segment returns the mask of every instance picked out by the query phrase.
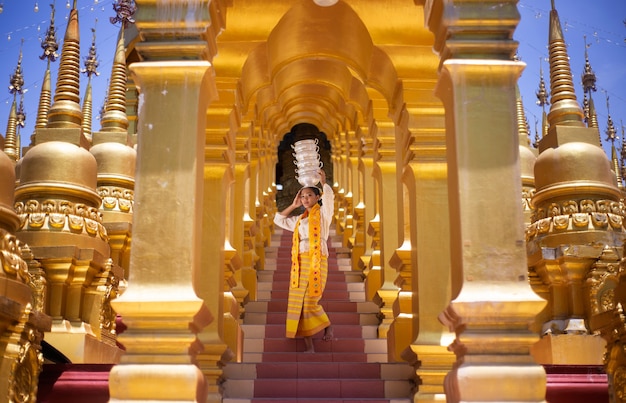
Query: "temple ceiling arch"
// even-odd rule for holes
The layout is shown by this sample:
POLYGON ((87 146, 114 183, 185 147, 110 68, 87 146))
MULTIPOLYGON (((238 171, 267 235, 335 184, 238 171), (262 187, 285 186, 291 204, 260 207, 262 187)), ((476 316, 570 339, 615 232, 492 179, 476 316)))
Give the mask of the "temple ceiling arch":
MULTIPOLYGON (((411 0, 375 1, 341 0, 333 6, 320 7, 311 0, 267 0, 263 2, 248 0, 220 0, 209 2, 210 21, 203 36, 207 43, 204 51, 188 57, 206 58, 212 63, 216 93, 207 111, 207 136, 224 132, 243 133, 242 127, 257 127, 279 136, 295 124, 305 121, 319 126, 332 137, 335 132, 371 126, 379 120, 387 122, 394 120, 401 108, 438 108, 438 102, 432 93, 437 76, 438 57, 433 53, 433 36, 424 25, 424 13, 422 3, 411 0)), ((146 40, 142 34, 147 27, 138 27, 139 31, 127 42, 128 61, 153 60, 137 51, 138 43, 146 40)), ((149 37, 150 45, 141 47, 154 50, 148 56, 158 59, 165 57, 158 42, 169 38, 149 37)), ((206 139, 218 146, 220 141, 206 139)))
POLYGON ((262 124, 277 134, 288 132, 296 123, 307 122, 315 125, 331 136, 339 130, 353 129, 356 124, 366 124, 365 117, 369 115, 372 95, 386 103, 392 102, 396 91, 400 88, 392 60, 385 52, 374 45, 368 29, 354 10, 346 2, 340 2, 331 7, 320 7, 311 1, 302 1, 288 9, 269 34, 266 41, 258 44, 249 53, 243 65, 238 87, 241 91, 242 107, 244 114, 254 109, 257 118, 262 119, 262 124))

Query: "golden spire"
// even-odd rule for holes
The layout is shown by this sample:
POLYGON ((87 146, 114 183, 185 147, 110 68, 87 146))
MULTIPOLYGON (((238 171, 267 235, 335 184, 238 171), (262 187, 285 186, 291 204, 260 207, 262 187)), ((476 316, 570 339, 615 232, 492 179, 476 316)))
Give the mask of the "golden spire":
POLYGON ((19 157, 15 151, 17 144, 16 125, 17 121, 16 104, 17 106, 15 96, 10 110, 10 112, 7 125, 5 142, 4 147, 4 151, 7 156, 13 161, 17 161, 19 157))
MULTIPOLYGON (((535 118, 535 133, 533 145, 534 148, 538 148, 538 146, 540 139, 538 125, 538 121, 536 117, 535 118)), ((543 136, 543 133, 542 134, 543 136)))
POLYGON ((517 123, 519 139, 519 145, 529 147, 530 145, 528 123, 525 115, 522 98, 520 93, 519 86, 516 86, 516 118, 517 123))
POLYGON ((24 93, 22 92, 20 96, 20 102, 17 109, 16 114, 16 127, 17 131, 15 149, 15 154, 19 160, 20 156, 21 142, 21 131, 25 126, 26 114, 24 108, 24 93))
POLYGON ((597 116, 597 112, 595 106, 595 104, 591 95, 591 93, 589 93, 588 104, 588 109, 589 113, 588 120, 588 127, 591 128, 595 129, 597 131, 600 145, 602 145, 602 140, 599 127, 597 116))
POLYGON ((136 11, 136 7, 133 1, 127 0, 119 0, 112 5, 117 16, 109 18, 112 24, 121 23, 111 74, 107 95, 107 99, 101 119, 101 127, 103 132, 121 132, 126 133, 128 128, 128 119, 126 113, 126 86, 127 82, 126 67, 126 59, 124 43, 124 31, 127 25, 135 22, 133 16, 136 11))
MULTIPOLYGON (((83 102, 83 122, 82 120, 83 133, 87 139, 91 142, 92 138, 92 87, 91 80, 93 75, 97 76, 100 74, 97 70, 99 63, 97 59, 96 46, 96 32, 95 28, 92 28, 92 43, 88 55, 85 59, 84 64, 85 68, 80 71, 88 76, 88 80, 86 92, 83 102)), ((96 23, 97 25, 97 18, 96 23)))
POLYGON ((592 92, 597 91, 596 84, 597 78, 591 67, 588 52, 589 45, 586 40, 586 36, 584 36, 585 50, 585 66, 581 78, 584 94, 583 111, 584 109, 584 121, 586 122, 588 127, 597 129, 600 145, 602 144, 602 140, 597 119, 597 114, 592 96, 592 92))
POLYGON ((607 113, 608 117, 607 124, 607 128, 605 132, 607 136, 606 140, 611 142, 611 158, 612 168, 616 175, 617 183, 619 188, 624 188, 622 173, 620 168, 620 164, 615 146, 615 142, 617 139, 617 131, 611 117, 610 112, 609 97, 607 93, 606 96, 607 113))
MULTIPOLYGON (((40 128, 45 128, 47 125, 47 121, 48 113, 51 103, 51 97, 52 93, 51 88, 51 74, 49 66, 45 71, 38 107, 38 112, 36 121, 35 125, 35 129, 40 128)), ((31 138, 31 143, 33 142, 31 138)))
MULTIPOLYGON (((539 87, 535 94, 537 98, 536 104, 542 107, 542 126, 541 137, 544 137, 547 133, 548 128, 547 117, 545 106, 550 104, 549 97, 549 92, 547 91, 544 79, 542 63, 542 59, 540 57, 540 80, 539 87)), ((538 143, 538 139, 536 142, 538 143)))
POLYGON ((70 128, 81 127, 82 121, 82 111, 79 103, 80 99, 79 89, 80 59, 80 40, 78 18, 78 11, 76 5, 76 0, 75 0, 70 13, 62 49, 61 58, 53 104, 48 113, 48 128, 70 128))
POLYGON ((92 140, 92 128, 91 130, 92 122, 92 86, 91 79, 89 79, 83 101, 82 112, 83 117, 82 124, 83 134, 90 143, 92 140))
POLYGON ((127 82, 125 58, 124 37, 124 28, 125 24, 123 23, 119 32, 115 55, 113 63, 107 96, 107 100, 101 120, 102 132, 127 132, 128 126, 128 119, 126 113, 126 86, 127 82))
POLYGON ((16 68, 13 74, 10 78, 9 92, 13 95, 13 100, 7 125, 7 127, 4 148, 4 152, 14 161, 19 160, 19 150, 16 150, 18 142, 17 141, 17 124, 18 120, 17 113, 17 94, 23 95, 24 89, 24 79, 21 66, 23 57, 22 49, 21 47, 16 68))
POLYGON ((569 59, 558 14, 553 0, 550 15, 549 46, 550 76, 551 106, 548 115, 548 122, 551 127, 558 124, 570 126, 584 126, 583 121, 583 113, 581 108, 577 101, 573 83, 569 59))

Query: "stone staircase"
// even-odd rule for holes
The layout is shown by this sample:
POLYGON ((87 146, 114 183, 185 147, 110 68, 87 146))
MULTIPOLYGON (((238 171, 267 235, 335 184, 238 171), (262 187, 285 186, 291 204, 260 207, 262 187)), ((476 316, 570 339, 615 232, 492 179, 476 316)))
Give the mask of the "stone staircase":
POLYGON ((393 403, 411 403, 415 387, 414 369, 405 363, 387 363, 386 340, 377 338, 378 308, 374 303, 366 302, 361 273, 350 270, 350 255, 342 248, 338 237, 331 235, 329 246, 329 276, 321 303, 333 324, 334 340, 327 342, 322 340, 321 333, 314 338, 315 354, 303 353, 305 348, 303 339, 286 339, 285 334, 285 323, 289 279, 291 232, 277 229, 266 252, 266 268, 258 273, 258 299, 247 304, 243 328, 245 333, 243 363, 228 363, 224 369, 223 403, 313 402, 336 403, 344 402, 393 403))

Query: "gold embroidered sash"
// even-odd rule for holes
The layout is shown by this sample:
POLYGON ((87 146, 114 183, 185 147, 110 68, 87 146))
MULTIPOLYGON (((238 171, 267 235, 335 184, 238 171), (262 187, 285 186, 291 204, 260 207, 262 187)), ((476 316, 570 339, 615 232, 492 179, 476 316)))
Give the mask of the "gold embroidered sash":
POLYGON ((299 262, 299 226, 302 218, 309 217, 308 237, 310 242, 309 253, 311 259, 311 263, 308 286, 308 292, 310 296, 321 296, 321 259, 322 253, 321 238, 321 218, 320 207, 317 203, 308 211, 301 215, 295 225, 292 242, 292 249, 291 253, 292 259, 292 263, 290 275, 290 288, 298 288, 299 284, 300 267, 299 262))

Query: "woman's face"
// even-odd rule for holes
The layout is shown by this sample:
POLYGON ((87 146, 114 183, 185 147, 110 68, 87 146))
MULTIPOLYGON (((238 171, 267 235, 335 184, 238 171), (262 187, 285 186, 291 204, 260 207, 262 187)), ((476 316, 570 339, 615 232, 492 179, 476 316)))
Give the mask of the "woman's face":
POLYGON ((320 196, 316 195, 314 191, 309 188, 305 188, 301 190, 300 194, 300 198, 304 207, 308 209, 317 204, 320 198, 320 196))

